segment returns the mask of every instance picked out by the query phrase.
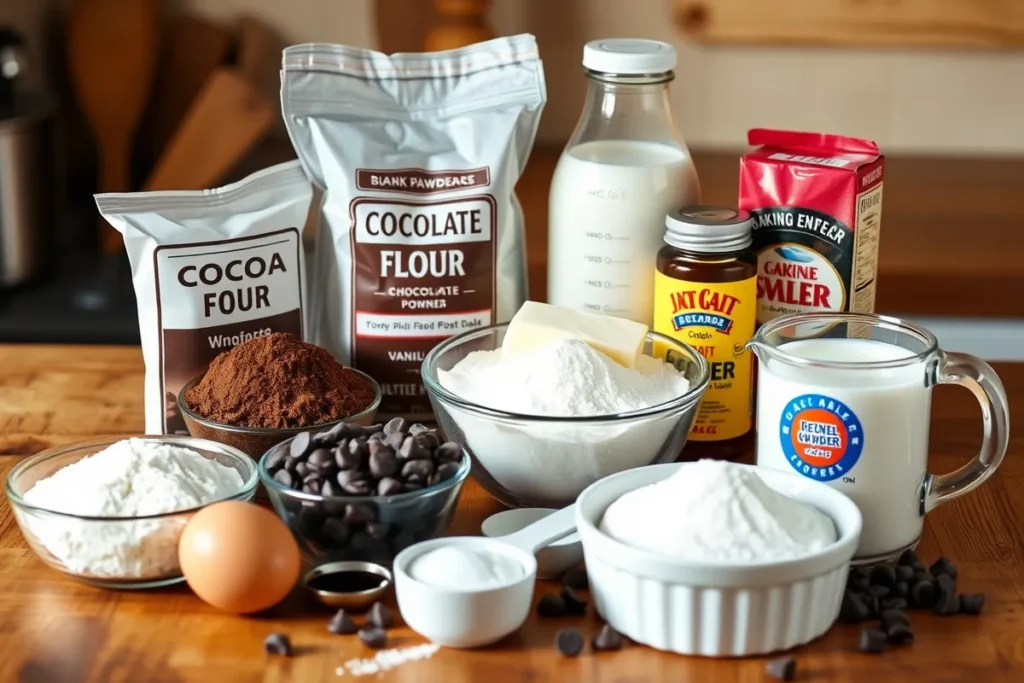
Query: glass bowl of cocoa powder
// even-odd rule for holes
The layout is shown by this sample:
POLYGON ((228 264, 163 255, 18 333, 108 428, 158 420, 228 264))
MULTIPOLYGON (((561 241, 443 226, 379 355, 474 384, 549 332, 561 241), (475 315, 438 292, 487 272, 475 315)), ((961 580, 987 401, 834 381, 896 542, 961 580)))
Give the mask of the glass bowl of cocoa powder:
POLYGON ((275 333, 248 340, 216 356, 205 373, 188 382, 178 394, 177 405, 190 435, 234 446, 257 461, 270 448, 303 432, 318 432, 343 423, 373 425, 382 394, 380 385, 367 374, 340 364, 323 348, 300 340, 289 333, 275 333))

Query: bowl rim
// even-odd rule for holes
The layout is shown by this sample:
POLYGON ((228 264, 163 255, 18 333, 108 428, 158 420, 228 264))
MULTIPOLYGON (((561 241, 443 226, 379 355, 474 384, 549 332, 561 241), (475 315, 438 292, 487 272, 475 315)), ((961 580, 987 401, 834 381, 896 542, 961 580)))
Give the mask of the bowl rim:
MULTIPOLYGON (((597 520, 591 520, 586 508, 601 491, 625 479, 638 478, 637 472, 659 469, 666 474, 655 481, 661 481, 694 462, 675 462, 636 468, 610 475, 588 486, 577 498, 576 522, 587 556, 597 556, 600 562, 611 564, 631 574, 654 577, 672 583, 713 586, 745 586, 785 580, 795 580, 826 573, 836 566, 850 562, 856 551, 863 525, 862 515, 857 505, 848 496, 826 484, 805 478, 795 473, 738 463, 733 464, 756 473, 770 487, 778 491, 772 481, 789 482, 799 488, 797 495, 785 494, 812 505, 832 520, 837 532, 837 539, 820 550, 788 558, 760 562, 738 561, 706 561, 674 558, 631 546, 607 535, 598 526, 607 506, 602 507, 597 520), (798 496, 808 490, 820 495, 834 507, 829 510, 798 496), (837 519, 836 508, 843 518, 837 519)), ((625 492, 631 491, 653 482, 639 481, 625 492)))
POLYGON ((438 493, 462 484, 468 478, 471 468, 471 459, 465 449, 461 445, 462 460, 458 469, 451 478, 419 489, 389 496, 374 495, 358 496, 326 496, 308 493, 283 485, 271 476, 265 466, 265 462, 271 451, 280 447, 286 447, 294 436, 270 447, 259 459, 255 468, 260 482, 267 489, 296 500, 317 503, 323 502, 387 504, 414 500, 429 494, 438 493))
POLYGON ((551 424, 612 424, 644 417, 660 415, 695 404, 701 399, 710 383, 710 367, 706 359, 690 345, 653 330, 648 330, 645 336, 651 341, 661 342, 685 350, 698 367, 698 375, 686 392, 670 400, 640 409, 618 413, 577 416, 555 416, 518 413, 487 407, 460 397, 444 388, 437 377, 436 363, 439 356, 471 339, 508 328, 509 322, 473 329, 448 338, 432 348, 421 363, 420 374, 429 394, 469 412, 493 418, 551 424))
POLYGON ((367 373, 349 366, 344 367, 370 381, 373 391, 373 399, 367 407, 358 413, 329 422, 301 427, 270 428, 262 427, 248 427, 217 422, 200 415, 187 406, 184 395, 205 377, 205 372, 189 380, 179 391, 176 397, 176 404, 183 415, 207 428, 216 430, 242 434, 268 436, 294 435, 302 432, 319 431, 324 430, 345 422, 354 422, 375 414, 379 407, 383 397, 382 389, 379 383, 367 373))
POLYGON ((6 476, 5 487, 7 497, 16 508, 79 521, 113 523, 158 520, 196 512, 216 503, 249 498, 254 493, 259 480, 255 461, 239 449, 217 441, 189 436, 144 434, 90 439, 51 448, 26 458, 14 466, 6 476), (133 438, 175 445, 196 450, 214 451, 227 456, 249 467, 248 477, 237 491, 196 506, 159 514, 132 516, 105 516, 83 515, 55 510, 29 503, 19 494, 14 491, 12 483, 15 478, 43 462, 77 450, 98 447, 96 452, 115 443, 133 438))

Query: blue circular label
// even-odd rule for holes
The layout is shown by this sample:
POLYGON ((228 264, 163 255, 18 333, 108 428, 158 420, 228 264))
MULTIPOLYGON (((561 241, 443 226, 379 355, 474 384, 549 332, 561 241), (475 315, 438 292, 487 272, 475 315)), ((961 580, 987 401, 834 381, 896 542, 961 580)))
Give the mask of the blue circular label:
POLYGON ((863 450, 864 438, 861 422, 855 413, 841 401, 820 394, 805 394, 790 400, 783 411, 780 422, 779 435, 781 447, 790 465, 800 474, 819 481, 831 481, 848 475, 858 461, 863 450))

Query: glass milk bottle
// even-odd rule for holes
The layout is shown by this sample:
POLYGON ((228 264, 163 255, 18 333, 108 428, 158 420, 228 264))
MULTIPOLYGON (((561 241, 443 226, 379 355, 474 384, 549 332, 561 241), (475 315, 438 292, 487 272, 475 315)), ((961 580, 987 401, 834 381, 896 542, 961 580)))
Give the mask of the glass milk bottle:
POLYGON ((688 149, 675 127, 668 97, 668 84, 673 80, 677 54, 670 44, 653 40, 613 39, 593 41, 584 46, 583 64, 589 83, 585 106, 575 130, 556 167, 549 195, 548 303, 570 308, 627 318, 650 325, 652 321, 654 269, 663 236, 665 215, 680 207, 700 203, 700 186, 688 149))

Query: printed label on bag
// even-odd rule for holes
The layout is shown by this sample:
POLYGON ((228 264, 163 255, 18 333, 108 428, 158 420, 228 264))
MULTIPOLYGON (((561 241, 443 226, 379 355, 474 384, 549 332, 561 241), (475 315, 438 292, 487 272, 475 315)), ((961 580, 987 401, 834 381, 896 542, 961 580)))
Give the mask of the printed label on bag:
MULTIPOLYGON (((350 203, 353 267, 352 364, 374 377, 381 384, 383 396, 381 414, 430 415, 430 405, 420 378, 420 366, 428 351, 445 338, 494 323, 497 206, 490 194, 429 201, 406 201, 395 198, 358 197, 350 203)), ((425 172, 411 169, 408 177, 421 180, 425 172)), ((473 171, 467 175, 473 183, 485 175, 473 171)), ((394 183, 399 171, 387 171, 394 183)))
POLYGON ((858 416, 844 403, 827 396, 816 394, 804 394, 789 401, 782 414, 779 427, 779 438, 782 449, 790 465, 799 473, 809 478, 821 481, 832 481, 850 473, 860 458, 864 445, 864 433, 858 416))
POLYGON ((655 286, 654 329, 690 345, 705 357, 710 367, 710 384, 702 400, 697 417, 689 438, 696 441, 718 441, 742 436, 751 429, 752 356, 745 345, 754 333, 756 316, 757 278, 729 283, 700 283, 677 280, 656 271, 655 286))
POLYGON ((298 229, 292 228, 252 237, 212 242, 158 246, 153 252, 157 301, 157 325, 160 332, 161 393, 165 396, 164 434, 188 434, 176 405, 177 395, 185 384, 205 371, 215 356, 246 340, 274 332, 288 332, 302 337, 302 276, 300 262, 301 237, 298 229))

